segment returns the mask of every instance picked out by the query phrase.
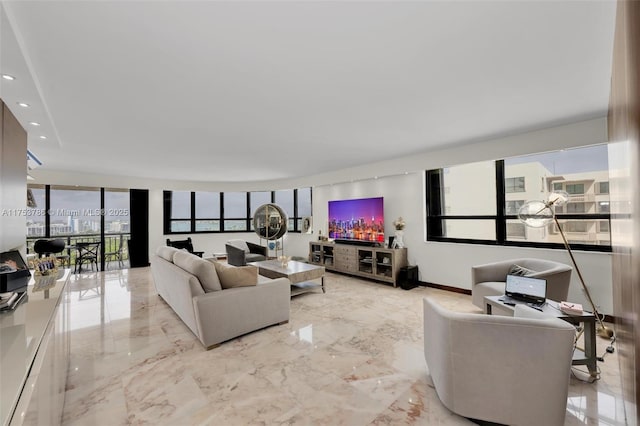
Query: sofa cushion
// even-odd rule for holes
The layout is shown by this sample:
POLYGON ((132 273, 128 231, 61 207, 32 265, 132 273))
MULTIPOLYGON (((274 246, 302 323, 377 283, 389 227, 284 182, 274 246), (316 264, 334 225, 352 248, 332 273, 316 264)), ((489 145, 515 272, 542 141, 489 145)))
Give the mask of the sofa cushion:
POLYGON ((219 277, 214 266, 210 262, 188 252, 180 250, 176 250, 173 259, 175 264, 184 270, 196 276, 200 282, 205 292, 218 291, 222 289, 219 277))
POLYGON ((509 275, 526 276, 530 276, 536 273, 537 272, 532 270, 516 264, 513 264, 510 268, 508 274, 509 275))
POLYGON ((219 276, 222 288, 225 289, 237 287, 254 286, 258 284, 258 268, 250 265, 244 266, 235 266, 224 263, 214 261, 215 268, 219 276))
POLYGON ((175 248, 167 246, 159 246, 156 251, 156 255, 157 255, 165 260, 169 262, 173 262, 173 258, 174 254, 179 250, 175 248))
POLYGON ((246 241, 239 239, 235 239, 227 241, 227 244, 242 250, 246 253, 250 253, 250 250, 246 242, 246 241))
POLYGON ((250 253, 245 255, 245 259, 246 263, 262 261, 266 260, 266 257, 263 255, 255 253, 250 253))

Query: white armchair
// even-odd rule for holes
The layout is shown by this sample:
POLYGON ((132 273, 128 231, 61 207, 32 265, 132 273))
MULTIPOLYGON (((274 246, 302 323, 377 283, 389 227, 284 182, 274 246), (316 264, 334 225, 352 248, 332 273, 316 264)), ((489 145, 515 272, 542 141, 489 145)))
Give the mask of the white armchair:
POLYGON ((547 279, 547 298, 556 301, 563 301, 567 299, 569 288, 572 268, 565 264, 543 259, 531 258, 518 258, 485 264, 472 267, 472 303, 485 311, 484 297, 503 295, 505 287, 506 277, 511 267, 515 264, 536 272, 525 275, 531 277, 547 279))
POLYGON ((516 306, 515 317, 495 316, 479 314, 453 312, 445 309, 429 298, 424 298, 424 350, 426 363, 439 398, 446 407, 456 414, 473 419, 512 425, 564 425, 572 356, 574 347, 575 329, 571 324, 554 317, 549 317, 524 305, 516 306))

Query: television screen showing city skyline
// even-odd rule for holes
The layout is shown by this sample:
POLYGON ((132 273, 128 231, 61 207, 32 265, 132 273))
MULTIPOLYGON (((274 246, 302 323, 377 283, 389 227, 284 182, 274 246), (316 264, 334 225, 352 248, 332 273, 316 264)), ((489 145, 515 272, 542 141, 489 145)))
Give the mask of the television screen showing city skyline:
POLYGON ((338 239, 348 239, 369 241, 384 242, 385 238, 384 233, 384 208, 383 197, 342 200, 329 201, 328 206, 328 223, 329 238, 338 239))

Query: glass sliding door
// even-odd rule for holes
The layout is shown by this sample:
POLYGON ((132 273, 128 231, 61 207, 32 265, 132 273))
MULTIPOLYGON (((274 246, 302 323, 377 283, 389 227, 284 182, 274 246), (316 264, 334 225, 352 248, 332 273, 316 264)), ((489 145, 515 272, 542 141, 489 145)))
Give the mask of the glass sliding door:
POLYGON ((128 261, 127 242, 130 237, 130 204, 129 191, 125 189, 104 188, 104 239, 103 250, 106 268, 122 268, 128 265, 128 261))

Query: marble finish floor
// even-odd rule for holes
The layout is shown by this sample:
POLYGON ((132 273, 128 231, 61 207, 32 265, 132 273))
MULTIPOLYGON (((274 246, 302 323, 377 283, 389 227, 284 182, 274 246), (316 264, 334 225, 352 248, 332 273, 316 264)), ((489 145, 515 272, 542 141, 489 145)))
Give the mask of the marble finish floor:
MULTIPOLYGON (((207 352, 170 308, 156 295, 149 268, 72 275, 70 286, 71 358, 63 417, 63 425, 247 425, 252 424, 275 425, 473 425, 470 421, 452 413, 441 404, 433 388, 429 387, 423 351, 422 296, 433 295, 449 309, 468 312, 480 312, 471 303, 469 296, 423 287, 406 291, 386 285, 341 275, 328 273, 325 282, 327 293, 310 293, 294 297, 291 302, 291 318, 288 324, 270 327, 229 341, 207 352)), ((566 424, 624 425, 617 355, 616 351, 599 364, 602 379, 588 384, 571 377, 566 424)), ((609 342, 598 337, 598 353, 602 354, 609 342)))

